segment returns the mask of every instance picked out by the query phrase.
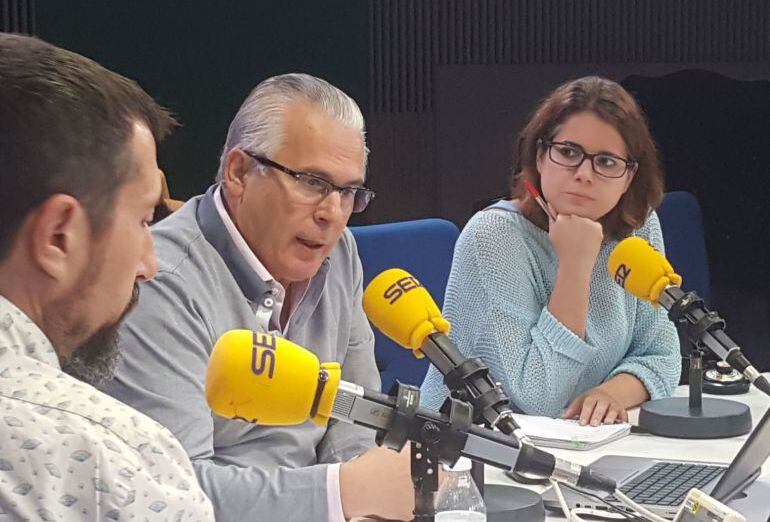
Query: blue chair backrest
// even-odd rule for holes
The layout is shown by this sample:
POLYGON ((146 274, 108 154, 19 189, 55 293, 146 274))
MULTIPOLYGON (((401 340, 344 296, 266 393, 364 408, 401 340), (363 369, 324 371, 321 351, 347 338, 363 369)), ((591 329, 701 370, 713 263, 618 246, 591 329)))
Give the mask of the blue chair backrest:
POLYGON ((691 193, 682 191, 665 192, 663 201, 657 212, 660 219, 666 251, 666 256, 673 266, 676 272, 683 277, 683 289, 695 291, 707 304, 710 299, 710 285, 708 261, 703 230, 701 210, 697 200, 691 193))
MULTIPOLYGON (((378 274, 389 268, 401 268, 413 275, 424 285, 440 308, 442 307, 455 244, 460 231, 454 223, 441 219, 422 219, 420 220, 354 227, 349 227, 356 240, 364 272, 364 287, 378 274)), ((410 350, 401 347, 386 337, 373 326, 375 334, 375 356, 382 380, 382 390, 387 392, 396 379, 404 383, 420 385, 427 371, 429 361, 425 358, 417 360, 410 350)))

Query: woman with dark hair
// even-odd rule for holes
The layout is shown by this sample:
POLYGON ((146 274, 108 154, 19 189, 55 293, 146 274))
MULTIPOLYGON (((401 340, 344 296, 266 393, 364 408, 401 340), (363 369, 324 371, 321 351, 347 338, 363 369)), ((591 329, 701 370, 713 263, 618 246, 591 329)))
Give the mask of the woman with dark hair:
MULTIPOLYGON (((607 258, 620 239, 631 235, 640 236, 663 252, 661 228, 654 210, 662 200, 663 180, 658 155, 641 110, 631 95, 615 82, 596 77, 584 77, 560 86, 541 103, 519 136, 517 166, 511 181, 511 199, 499 202, 471 217, 457 243, 445 297, 444 314, 452 325, 451 337, 465 355, 481 357, 519 409, 526 413, 579 418, 582 424, 611 423, 627 419, 626 410, 647 400, 669 396, 678 382, 681 365, 677 334, 664 312, 634 298, 613 282, 607 271, 607 258), (549 217, 523 186, 526 179, 542 193, 555 220, 549 217)), ((446 396, 441 374, 431 367, 423 385, 423 405, 437 408, 446 396)))

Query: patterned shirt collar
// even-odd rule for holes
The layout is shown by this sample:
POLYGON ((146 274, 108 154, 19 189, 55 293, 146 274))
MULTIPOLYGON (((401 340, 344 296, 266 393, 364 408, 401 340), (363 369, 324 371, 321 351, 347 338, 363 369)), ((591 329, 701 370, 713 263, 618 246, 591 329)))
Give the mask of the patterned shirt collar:
POLYGON ((61 369, 58 357, 50 341, 39 327, 22 311, 4 296, 0 295, 0 359, 7 353, 12 353, 18 356, 26 356, 58 369, 61 369))

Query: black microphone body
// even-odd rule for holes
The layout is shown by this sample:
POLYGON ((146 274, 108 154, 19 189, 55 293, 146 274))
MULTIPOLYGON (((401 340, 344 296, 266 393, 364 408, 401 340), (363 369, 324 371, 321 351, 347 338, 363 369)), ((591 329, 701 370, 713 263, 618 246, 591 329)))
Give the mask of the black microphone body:
POLYGON ((421 350, 444 377, 444 382, 453 397, 472 404, 477 418, 473 419, 477 423, 486 422, 489 426, 498 428, 502 433, 515 436, 522 443, 531 444, 530 440, 523 432, 514 419, 510 399, 504 392, 499 384, 490 377, 488 367, 478 358, 466 358, 445 334, 436 332, 425 338, 421 350))
POLYGON ((679 286, 668 286, 662 292, 657 302, 669 312, 669 318, 676 322, 679 317, 685 318, 692 327, 690 331, 692 342, 699 346, 704 346, 708 348, 716 355, 742 374, 748 380, 766 394, 770 396, 770 383, 748 360, 742 353, 740 347, 724 331, 725 321, 714 312, 709 311, 695 292, 684 292, 679 286))
POLYGON ((554 479, 579 487, 614 493, 616 481, 593 472, 590 468, 567 462, 529 444, 523 444, 508 435, 475 425, 460 426, 453 422, 452 416, 419 408, 419 392, 417 388, 403 386, 408 390, 397 398, 347 382, 340 381, 330 417, 337 420, 363 426, 378 431, 378 440, 396 424, 404 406, 412 411, 410 418, 417 421, 406 424, 405 439, 420 442, 420 431, 425 423, 433 423, 441 429, 441 436, 447 439, 450 455, 443 458, 449 464, 453 464, 460 455, 492 466, 542 479, 554 479))

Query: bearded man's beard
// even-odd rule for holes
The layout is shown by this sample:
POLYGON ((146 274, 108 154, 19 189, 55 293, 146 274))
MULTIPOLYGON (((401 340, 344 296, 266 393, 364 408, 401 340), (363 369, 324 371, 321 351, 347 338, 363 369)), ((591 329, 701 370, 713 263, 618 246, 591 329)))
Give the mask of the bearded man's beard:
POLYGON ((103 326, 74 350, 67 360, 62 362, 62 370, 75 378, 97 387, 112 379, 119 359, 118 340, 118 331, 123 320, 138 302, 139 288, 135 282, 130 301, 118 319, 113 323, 103 326))

